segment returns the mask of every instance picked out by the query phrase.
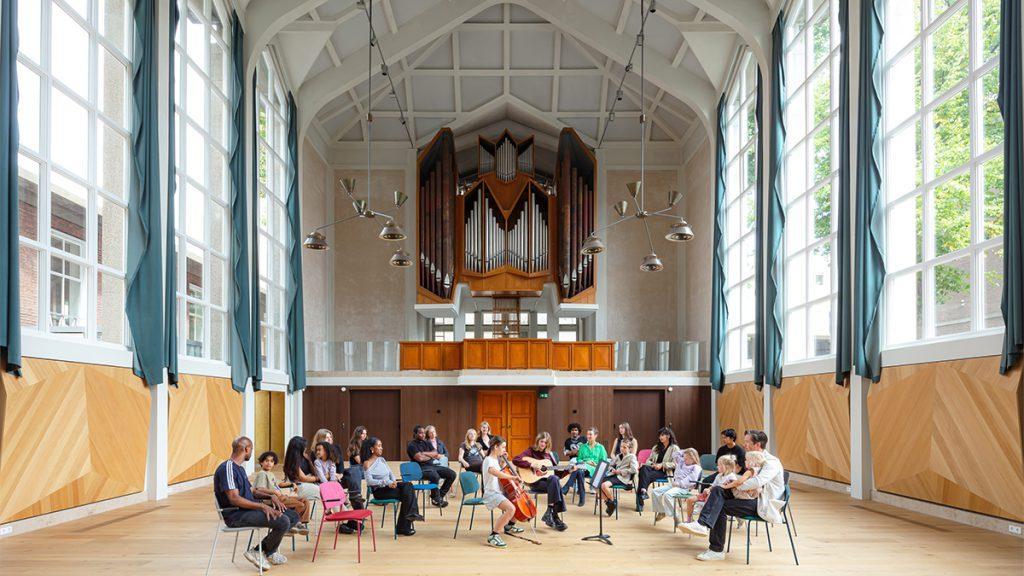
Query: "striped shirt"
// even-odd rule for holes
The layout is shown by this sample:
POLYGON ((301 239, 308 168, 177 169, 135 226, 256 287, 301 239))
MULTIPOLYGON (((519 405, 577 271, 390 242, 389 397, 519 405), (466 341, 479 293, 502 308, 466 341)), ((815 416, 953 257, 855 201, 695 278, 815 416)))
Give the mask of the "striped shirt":
MULTIPOLYGON (((219 465, 214 474, 214 489, 219 508, 228 508, 232 506, 226 493, 231 490, 237 490, 240 497, 256 502, 252 491, 252 487, 244 468, 236 464, 229 459, 219 465)), ((241 510, 226 510, 223 514, 226 521, 242 511, 241 510)))

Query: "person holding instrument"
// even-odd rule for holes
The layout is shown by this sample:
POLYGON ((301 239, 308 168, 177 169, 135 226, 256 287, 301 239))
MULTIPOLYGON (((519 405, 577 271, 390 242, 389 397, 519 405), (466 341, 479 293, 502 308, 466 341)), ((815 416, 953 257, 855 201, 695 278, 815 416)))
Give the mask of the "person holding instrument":
POLYGON ((559 515, 565 512, 566 508, 561 485, 558 478, 573 475, 578 475, 582 473, 574 467, 568 470, 554 471, 550 468, 558 464, 557 456, 551 451, 552 440, 549 433, 541 432, 536 436, 534 445, 524 451, 513 459, 513 464, 518 468, 531 470, 536 476, 544 476, 529 484, 530 488, 536 492, 547 492, 547 510, 541 519, 546 525, 559 531, 564 531, 567 527, 559 515))
POLYGON ((515 514, 515 508, 512 503, 505 495, 499 483, 499 478, 513 482, 518 482, 517 476, 502 469, 501 459, 506 456, 506 442, 501 436, 492 436, 490 440, 490 447, 483 462, 482 471, 484 493, 482 498, 485 506, 488 510, 500 509, 501 513, 494 521, 491 532, 487 540, 488 544, 495 547, 503 547, 507 545, 500 536, 499 529, 509 534, 522 533, 523 529, 516 526, 512 521, 515 514))

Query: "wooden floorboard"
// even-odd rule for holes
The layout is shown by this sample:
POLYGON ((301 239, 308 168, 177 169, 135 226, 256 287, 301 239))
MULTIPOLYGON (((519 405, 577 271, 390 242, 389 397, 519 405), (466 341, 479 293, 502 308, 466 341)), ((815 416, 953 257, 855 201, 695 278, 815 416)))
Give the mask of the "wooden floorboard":
MULTIPOLYGON (((592 507, 571 507, 566 519, 570 529, 562 534, 538 527, 541 546, 509 538, 509 548, 500 550, 485 546, 487 513, 479 514, 472 532, 460 530, 458 541, 451 539, 458 505, 454 500, 441 519, 433 506, 427 512, 428 522, 417 523, 418 535, 393 541, 387 529, 378 532, 378 552, 372 553, 367 533, 362 565, 355 564, 355 537, 341 536, 337 550, 332 550, 326 534, 315 565, 310 563, 313 545, 299 538, 295 554, 290 552, 287 538, 283 548, 291 562, 273 569, 273 574, 451 575, 524 573, 569 575, 680 574, 692 569, 711 574, 922 574, 1020 574, 1024 569, 1024 540, 989 532, 872 502, 858 502, 840 494, 796 484, 793 501, 799 535, 796 540, 802 566, 795 568, 783 526, 772 529, 773 552, 768 551, 763 528, 752 544, 750 568, 744 566, 743 530, 734 532, 733 549, 724 562, 705 564, 694 558, 707 544, 679 533, 674 535, 667 520, 655 527, 648 512, 639 518, 630 502, 623 505, 619 520, 606 520, 605 526, 615 545, 579 541, 582 536, 596 533, 598 519, 590 514, 592 507), (632 560, 632 568, 623 569, 623 558, 632 560)), ((165 501, 145 503, 30 533, 0 539, 0 574, 100 574, 104 576, 203 574, 216 524, 209 487, 173 495, 165 501)), ((230 559, 233 536, 221 536, 212 574, 253 574, 256 570, 240 557, 233 566, 230 559)))

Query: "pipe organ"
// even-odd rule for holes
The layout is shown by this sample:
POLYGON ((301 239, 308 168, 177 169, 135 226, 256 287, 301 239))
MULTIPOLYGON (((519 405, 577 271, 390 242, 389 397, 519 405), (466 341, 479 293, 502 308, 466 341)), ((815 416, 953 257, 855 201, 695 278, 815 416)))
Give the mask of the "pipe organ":
POLYGON ((419 276, 418 303, 451 302, 454 286, 464 282, 475 295, 523 297, 540 295, 546 283, 555 283, 564 302, 595 302, 593 260, 579 253, 580 245, 596 224, 594 207, 596 163, 592 154, 571 129, 564 130, 559 140, 555 178, 536 173, 534 138, 518 140, 506 131, 496 141, 478 137, 476 174, 463 174, 460 184, 455 163, 454 137, 445 127, 418 156, 419 197, 418 202, 419 276))

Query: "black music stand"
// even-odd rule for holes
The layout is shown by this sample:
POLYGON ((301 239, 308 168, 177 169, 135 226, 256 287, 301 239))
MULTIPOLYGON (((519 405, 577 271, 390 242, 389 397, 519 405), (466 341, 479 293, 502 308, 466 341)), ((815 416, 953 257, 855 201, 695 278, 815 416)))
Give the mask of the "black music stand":
POLYGON ((609 545, 613 544, 610 539, 610 535, 603 533, 603 522, 604 512, 602 508, 603 492, 601 485, 611 462, 610 460, 604 460, 597 463, 593 476, 590 483, 597 491, 598 503, 599 531, 597 535, 593 535, 582 538, 583 541, 599 541, 609 545))

